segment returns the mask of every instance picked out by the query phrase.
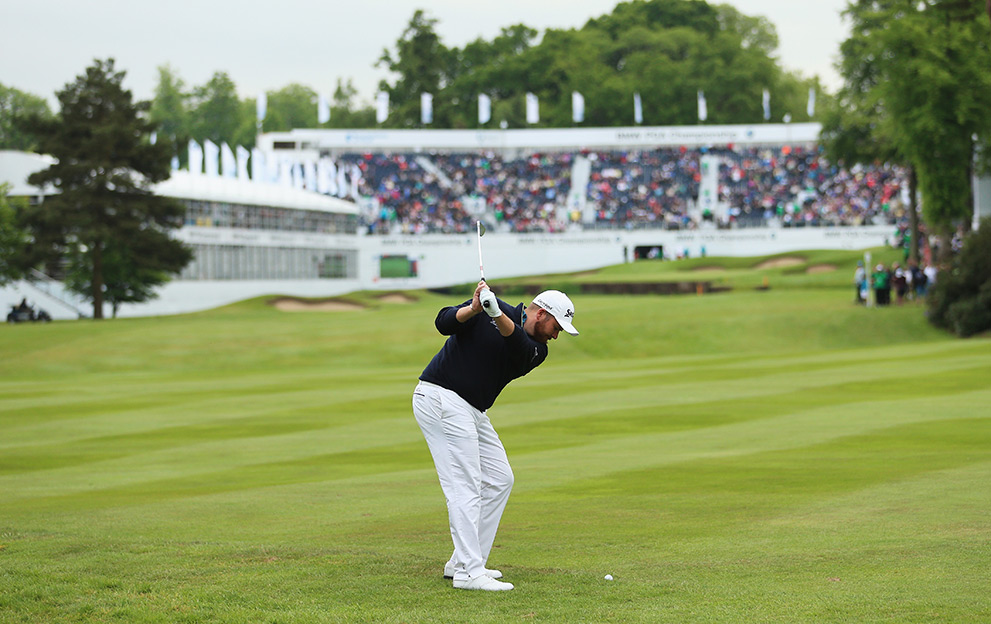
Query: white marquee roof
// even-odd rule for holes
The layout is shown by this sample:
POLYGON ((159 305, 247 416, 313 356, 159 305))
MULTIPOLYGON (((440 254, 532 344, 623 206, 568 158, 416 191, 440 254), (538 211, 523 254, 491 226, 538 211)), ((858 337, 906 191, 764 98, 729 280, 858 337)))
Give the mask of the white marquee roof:
MULTIPOLYGON (((234 178, 212 177, 201 174, 197 175, 186 171, 174 171, 170 179, 154 186, 155 193, 179 199, 219 202, 344 214, 358 214, 359 210, 356 203, 295 188, 268 183, 257 183, 234 178)), ((50 156, 24 152, 0 150, 0 184, 7 183, 11 185, 9 196, 32 196, 52 194, 51 188, 43 191, 27 183, 28 176, 49 166, 57 161, 50 156)))
POLYGON ((170 179, 157 185, 154 190, 159 194, 173 198, 202 201, 220 202, 348 214, 358 214, 357 204, 349 201, 295 188, 269 183, 258 183, 235 178, 211 177, 201 174, 194 174, 187 171, 174 171, 170 179))

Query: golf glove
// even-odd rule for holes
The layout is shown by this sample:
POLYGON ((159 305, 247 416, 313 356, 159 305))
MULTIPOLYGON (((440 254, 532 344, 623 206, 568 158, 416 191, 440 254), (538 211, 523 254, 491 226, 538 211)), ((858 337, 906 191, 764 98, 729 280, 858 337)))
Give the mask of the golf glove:
POLYGON ((492 291, 487 288, 484 288, 479 295, 479 299, 486 313, 492 318, 496 318, 502 315, 502 312, 498 304, 498 300, 492 291))

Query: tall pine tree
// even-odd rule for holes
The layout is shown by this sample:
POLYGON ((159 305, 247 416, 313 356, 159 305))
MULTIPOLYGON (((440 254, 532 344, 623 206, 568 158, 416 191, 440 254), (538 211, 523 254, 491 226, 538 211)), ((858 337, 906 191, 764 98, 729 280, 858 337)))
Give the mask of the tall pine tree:
POLYGON ((62 110, 54 119, 35 118, 32 123, 40 151, 56 157, 57 163, 28 177, 31 184, 41 187, 50 185, 59 192, 28 212, 27 221, 32 237, 30 262, 68 262, 74 286, 93 301, 93 318, 101 318, 108 289, 107 276, 114 275, 114 289, 125 291, 130 301, 141 301, 153 295, 147 285, 161 283, 168 273, 177 273, 193 258, 190 250, 168 234, 183 224, 184 207, 174 200, 153 194, 151 186, 170 177, 170 149, 165 141, 153 145, 149 139, 156 126, 147 119, 148 102, 134 102, 130 91, 121 86, 125 73, 115 71, 113 59, 99 60, 57 94, 62 110))

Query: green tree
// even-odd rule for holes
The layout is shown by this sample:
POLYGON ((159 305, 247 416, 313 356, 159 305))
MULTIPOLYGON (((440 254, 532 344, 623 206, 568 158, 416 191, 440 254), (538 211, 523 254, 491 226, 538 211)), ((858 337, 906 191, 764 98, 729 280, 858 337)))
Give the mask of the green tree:
POLYGON ((8 195, 9 185, 0 183, 0 286, 21 278, 23 274, 23 268, 21 262, 29 240, 27 233, 18 220, 18 214, 8 195))
MULTIPOLYGON (((119 265, 148 266, 162 273, 177 273, 193 257, 187 247, 169 237, 169 231, 181 227, 185 210, 179 202, 153 194, 150 186, 169 178, 171 156, 165 143, 150 144, 149 135, 158 127, 147 119, 150 103, 133 101, 131 92, 123 87, 124 72, 115 71, 113 59, 98 60, 57 94, 62 110, 55 119, 32 118, 31 126, 39 138, 39 149, 57 158, 57 163, 28 177, 29 183, 39 187, 50 183, 59 192, 26 212, 26 220, 32 240, 25 258, 28 263, 56 262, 59 258, 79 261, 73 270, 85 271, 95 318, 102 318, 108 274, 113 274, 119 265)), ((135 270, 128 277, 136 282, 146 280, 148 276, 135 270)), ((132 293, 141 288, 135 283, 132 293)))
POLYGON ((191 111, 190 109, 192 137, 201 143, 207 138, 218 145, 225 142, 231 145, 254 145, 255 108, 244 105, 239 99, 235 85, 226 72, 216 72, 207 83, 193 89, 191 111))
POLYGON ((571 91, 577 91, 585 97, 587 126, 629 125, 632 121, 633 94, 639 92, 644 102, 644 122, 651 125, 697 123, 697 91, 704 90, 708 103, 709 123, 752 123, 762 118, 761 92, 769 88, 775 107, 775 122, 788 112, 795 121, 805 120, 808 89, 818 82, 782 71, 773 55, 779 38, 767 18, 745 16, 729 5, 713 6, 701 0, 642 0, 619 3, 611 13, 589 20, 581 29, 548 30, 537 44, 537 32, 521 24, 504 30, 491 43, 476 39, 461 49, 447 49, 434 32, 435 21, 417 11, 393 52, 386 51, 379 62, 398 75, 395 83, 384 82, 393 110, 387 126, 412 128, 419 124, 419 98, 422 91, 434 93, 436 127, 477 127, 476 106, 478 94, 485 93, 493 99, 493 125, 505 120, 512 127, 525 126, 525 92, 533 92, 540 98, 541 127, 571 127, 571 91))
POLYGON ((991 218, 984 218, 976 232, 972 232, 964 241, 962 249, 941 272, 927 299, 928 318, 935 326, 950 330, 962 338, 991 330, 991 218))
POLYGON ((774 54, 779 46, 779 40, 774 24, 764 16, 748 16, 741 13, 731 5, 724 4, 716 6, 717 18, 721 31, 734 33, 741 39, 741 44, 744 49, 754 49, 767 56, 774 54))
MULTIPOLYGON (((192 259, 189 250, 183 246, 177 245, 170 239, 159 236, 156 230, 138 228, 131 231, 126 238, 121 237, 107 243, 102 250, 102 273, 104 301, 112 307, 112 315, 115 319, 123 303, 139 303, 156 297, 155 288, 168 282, 171 277, 169 272, 161 267, 183 267, 192 259)), ((70 255, 65 283, 69 289, 85 297, 94 290, 93 274, 90 269, 94 260, 94 249, 74 247, 70 255)))
POLYGON ((263 130, 267 132, 287 131, 297 128, 314 128, 318 126, 318 95, 314 90, 306 86, 294 83, 273 92, 267 92, 267 113, 263 125, 263 130))
MULTIPOLYGON (((850 166, 855 164, 894 163, 907 167, 909 171, 909 203, 907 207, 910 223, 909 257, 912 261, 919 262, 921 229, 918 211, 918 196, 916 175, 908 156, 899 150, 894 138, 896 127, 885 114, 876 93, 868 87, 876 77, 867 79, 867 85, 854 72, 860 67, 852 62, 848 67, 846 59, 852 59, 851 55, 845 57, 840 69, 846 81, 835 98, 826 99, 820 107, 822 126, 820 141, 828 160, 850 166)), ((857 46, 856 42, 849 40, 843 46, 857 46)))
POLYGON ((0 149, 27 151, 33 150, 36 145, 36 140, 24 126, 24 120, 29 117, 36 116, 44 118, 51 118, 52 114, 47 102, 43 98, 0 84, 0 149))
POLYGON ((384 125, 399 128, 421 127, 420 104, 421 93, 429 93, 437 96, 442 88, 447 84, 450 66, 455 57, 441 42, 434 29, 437 20, 426 16, 423 10, 416 10, 397 43, 395 51, 384 50, 375 66, 383 66, 399 76, 394 85, 390 85, 384 80, 379 88, 389 93, 392 110, 384 125))
POLYGON ((346 83, 339 78, 331 102, 331 118, 325 127, 332 128, 367 128, 375 125, 375 109, 370 106, 360 106, 357 101, 358 92, 350 78, 346 83))
POLYGON ((506 98, 519 94, 518 86, 513 83, 514 70, 518 68, 521 55, 532 47, 538 36, 538 31, 521 24, 502 28, 500 34, 490 42, 479 38, 469 43, 462 49, 450 49, 452 61, 448 85, 435 101, 435 119, 439 127, 462 128, 484 127, 478 123, 477 107, 478 97, 482 93, 493 98, 492 120, 488 127, 498 124, 500 120, 512 118, 519 120, 512 125, 522 125, 524 117, 522 95, 515 104, 506 98))
POLYGON ((186 146, 192 135, 190 124, 189 102, 191 95, 186 91, 184 82, 169 65, 158 67, 159 77, 149 115, 151 121, 159 126, 158 140, 166 142, 169 146, 172 154, 178 156, 182 164, 186 164, 188 157, 186 146))
POLYGON ((678 28, 682 27, 705 34, 713 35, 720 31, 719 16, 715 8, 702 0, 640 0, 629 2, 621 2, 614 8, 613 12, 588 21, 583 30, 595 29, 604 31, 614 40, 634 25, 641 24, 653 29, 658 27, 669 28, 678 28))
POLYGON ((971 208, 970 177, 976 137, 988 137, 991 124, 985 109, 991 97, 991 34, 987 17, 977 3, 952 0, 917 2, 906 0, 857 0, 849 4, 846 14, 851 21, 851 36, 841 46, 843 72, 849 94, 871 115, 869 122, 890 138, 895 149, 912 166, 917 176, 925 219, 944 239, 956 224, 967 224, 971 208))
MULTIPOLYGON (((587 124, 599 125, 603 122, 602 113, 614 108, 598 106, 610 96, 600 97, 603 92, 609 94, 616 88, 619 81, 612 80, 614 74, 604 67, 600 58, 602 47, 608 44, 608 38, 598 33, 584 33, 574 30, 547 30, 540 44, 528 50, 512 65, 520 68, 513 92, 500 91, 504 97, 510 97, 514 104, 514 113, 510 119, 511 124, 525 125, 525 92, 532 92, 539 98, 540 120, 536 127, 567 127, 573 125, 571 95, 573 91, 581 92, 586 101, 587 124)), ((512 80, 508 75, 504 80, 512 80)))
MULTIPOLYGON (((612 14, 589 21, 579 34, 589 38, 588 46, 600 50, 601 72, 582 78, 588 90, 603 85, 610 86, 601 98, 586 98, 593 124, 614 125, 632 123, 632 93, 640 92, 644 103, 644 122, 649 125, 698 124, 698 90, 704 92, 708 105, 708 123, 751 123, 761 118, 761 91, 768 87, 776 101, 797 100, 802 86, 781 71, 772 55, 777 45, 777 36, 773 26, 765 18, 745 16, 729 6, 713 6, 701 1, 651 0, 618 5, 612 14)), ((547 35, 542 46, 552 41, 547 35)))
POLYGON ((238 122, 233 141, 228 143, 233 149, 235 145, 239 145, 249 149, 255 146, 258 132, 257 119, 256 99, 252 98, 248 98, 240 101, 240 109, 238 115, 238 122))

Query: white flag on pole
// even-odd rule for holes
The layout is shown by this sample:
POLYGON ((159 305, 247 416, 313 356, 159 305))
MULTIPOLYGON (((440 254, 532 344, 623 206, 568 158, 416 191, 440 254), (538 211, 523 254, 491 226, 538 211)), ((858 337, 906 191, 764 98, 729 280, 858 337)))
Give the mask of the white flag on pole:
POLYGON ((350 184, 351 182, 350 197, 355 200, 359 199, 359 190, 362 177, 360 169, 356 165, 352 165, 351 169, 350 184))
POLYGON ((332 160, 326 158, 326 173, 327 179, 326 181, 328 190, 327 193, 332 196, 336 196, 338 192, 337 179, 337 168, 332 160))
POLYGON ((233 151, 227 143, 223 142, 221 145, 221 171, 223 177, 232 178, 237 177, 237 162, 233 151))
POLYGON ((330 194, 330 167, 332 164, 331 159, 324 157, 318 160, 316 164, 317 174, 316 187, 316 191, 321 194, 330 194))
POLYGON ((316 162, 309 160, 303 164, 303 176, 306 189, 313 192, 317 192, 317 171, 316 162))
POLYGON ((770 94, 768 89, 763 89, 762 102, 764 118, 765 121, 769 120, 771 116, 770 101, 770 94))
POLYGON ((479 94, 478 99, 478 118, 479 124, 486 124, 491 118, 491 100, 489 96, 485 94, 479 94))
POLYGON ((388 118, 389 104, 389 96, 388 92, 380 91, 376 95, 376 123, 383 123, 388 118))
POLYGON ((583 95, 576 91, 572 91, 573 123, 583 123, 585 116, 585 101, 583 95))
POLYGON ((638 125, 643 123, 643 113, 641 96, 639 92, 634 94, 634 122, 638 125))
POLYGON ((268 173, 264 153, 256 147, 251 149, 251 177, 254 182, 269 182, 271 179, 268 173))
POLYGON ((343 165, 337 168, 337 197, 343 198, 347 196, 348 188, 345 169, 343 165))
POLYGON ((278 161, 278 184, 285 187, 292 187, 293 185, 292 163, 286 158, 284 157, 278 161))
POLYGON ((304 171, 302 163, 296 162, 292 167, 292 184, 294 188, 301 189, 305 188, 304 171))
POLYGON ((188 151, 189 171, 194 174, 200 174, 203 170, 203 164, 204 154, 200 145, 194 140, 190 139, 188 145, 188 151))
POLYGON ((814 87, 810 87, 809 91, 807 107, 807 114, 809 118, 814 117, 815 111, 816 92, 814 87))
POLYGON ((526 92, 526 123, 531 124, 539 123, 539 101, 537 96, 530 92, 526 92))
POLYGON ((318 123, 321 124, 327 123, 330 119, 331 114, 330 107, 330 103, 328 97, 324 94, 320 94, 318 97, 318 123))
POLYGON ((219 165, 220 147, 207 138, 203 143, 204 161, 204 165, 205 174, 209 177, 217 177, 219 173, 219 165))
POLYGON ((266 116, 267 110, 267 95, 264 91, 258 95, 256 102, 256 116, 259 123, 263 122, 266 116))
POLYGON ((249 181, 249 176, 248 162, 251 154, 247 149, 240 145, 236 146, 237 172, 237 179, 244 181, 249 181))
POLYGON ((430 125, 433 121, 433 111, 432 104, 433 98, 432 94, 424 92, 425 93, 421 93, 421 123, 424 125, 430 125))
POLYGON ((263 153, 264 171, 264 181, 275 184, 280 183, 280 178, 282 165, 274 152, 268 151, 263 153))
POLYGON ((698 105, 698 119, 704 122, 707 118, 707 105, 703 90, 699 90, 697 93, 698 105))

